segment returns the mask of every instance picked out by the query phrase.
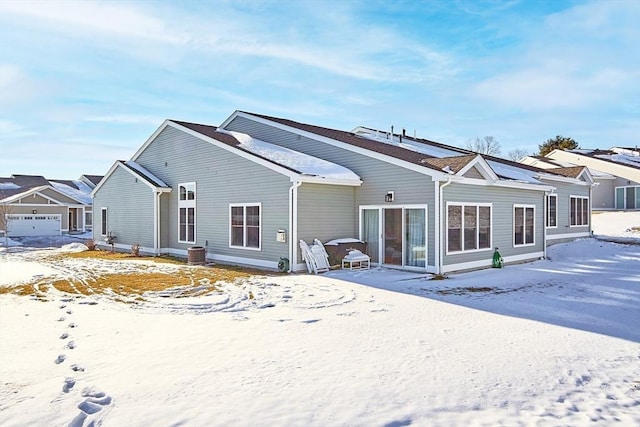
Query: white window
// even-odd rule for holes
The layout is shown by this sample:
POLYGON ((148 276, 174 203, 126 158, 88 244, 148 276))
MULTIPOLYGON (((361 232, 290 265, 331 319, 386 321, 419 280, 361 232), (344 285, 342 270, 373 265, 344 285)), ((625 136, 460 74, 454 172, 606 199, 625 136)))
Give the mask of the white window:
POLYGON ((108 232, 107 217, 107 208, 101 208, 101 235, 106 236, 108 232))
POLYGON ((491 204, 469 204, 447 203, 447 253, 482 250, 490 249, 492 246, 491 223, 492 225, 491 204))
POLYGON ((570 226, 585 226, 589 225, 589 197, 574 196, 570 196, 570 226))
POLYGON ((547 204, 546 223, 546 227, 551 228, 557 228, 557 195, 552 194, 547 196, 547 204))
POLYGON ((629 186, 625 187, 615 187, 615 209, 640 209, 640 186, 629 186))
POLYGON ((527 246, 535 244, 535 206, 531 205, 514 205, 514 246, 527 246))
POLYGON ((178 204, 179 216, 179 234, 178 238, 179 242, 188 243, 195 243, 195 231, 196 227, 195 223, 196 217, 196 186, 195 182, 179 184, 179 199, 178 204))
POLYGON ((230 238, 229 243, 230 247, 253 249, 259 250, 261 247, 261 204, 257 203, 251 203, 249 204, 234 204, 230 205, 230 238))

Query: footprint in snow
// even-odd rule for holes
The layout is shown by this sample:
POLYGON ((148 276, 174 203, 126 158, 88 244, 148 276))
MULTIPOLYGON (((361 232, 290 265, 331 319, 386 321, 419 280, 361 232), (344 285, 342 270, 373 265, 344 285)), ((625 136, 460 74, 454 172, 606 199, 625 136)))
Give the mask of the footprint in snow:
POLYGON ((58 308, 63 309, 66 307, 66 304, 61 304, 63 305, 59 305, 61 306, 58 308))
POLYGON ((309 324, 318 322, 322 319, 310 319, 308 320, 304 320, 300 322, 303 323, 309 324))
POLYGON ((76 380, 75 379, 71 377, 66 377, 64 383, 63 388, 63 392, 65 393, 69 393, 69 392, 74 386, 76 382, 76 380))
POLYGON ((59 364, 65 361, 66 357, 67 356, 63 354, 59 354, 55 361, 56 364, 59 364))
POLYGON ((73 364, 69 367, 75 372, 84 372, 85 368, 77 364, 73 364))
POLYGON ((99 412, 112 403, 112 398, 103 392, 92 387, 83 389, 81 396, 86 398, 77 406, 80 412, 69 424, 69 427, 81 427, 87 425, 94 425, 94 422, 85 423, 90 416, 99 412))
POLYGON ((67 314, 71 314, 74 312, 70 309, 66 311, 67 314))
POLYGON ((58 322, 62 322, 62 321, 66 320, 64 316, 61 317, 57 319, 58 322))
POLYGON ((72 328, 76 328, 77 326, 76 324, 72 322, 73 323, 69 323, 68 327, 72 328))
POLYGON ((60 339, 67 339, 69 337, 68 333, 64 332, 66 333, 62 333, 60 337, 60 339))
POLYGON ((75 349, 76 347, 76 345, 74 341, 70 341, 66 344, 65 348, 68 349, 75 349))

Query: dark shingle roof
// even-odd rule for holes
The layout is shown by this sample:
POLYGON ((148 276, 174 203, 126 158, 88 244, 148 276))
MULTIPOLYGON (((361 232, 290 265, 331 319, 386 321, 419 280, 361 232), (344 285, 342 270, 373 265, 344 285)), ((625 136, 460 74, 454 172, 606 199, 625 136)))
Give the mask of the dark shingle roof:
POLYGON ((583 172, 586 167, 582 166, 576 166, 572 167, 561 167, 552 169, 552 171, 559 175, 560 175, 571 178, 578 178, 582 172, 583 172))
POLYGON ((457 173, 470 163, 474 159, 478 156, 476 155, 466 155, 464 156, 449 157, 439 158, 430 158, 424 160, 424 164, 428 165, 434 169, 439 170, 443 170, 448 167, 453 173, 457 173))

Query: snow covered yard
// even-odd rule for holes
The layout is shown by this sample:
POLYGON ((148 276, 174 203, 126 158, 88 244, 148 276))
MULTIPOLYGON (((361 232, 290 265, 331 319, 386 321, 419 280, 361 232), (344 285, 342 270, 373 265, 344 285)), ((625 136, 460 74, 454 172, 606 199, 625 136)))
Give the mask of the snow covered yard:
MULTIPOLYGON (((359 272, 333 271, 323 275, 255 276, 236 284, 224 283, 198 297, 176 291, 150 292, 124 303, 111 294, 66 294, 47 287, 45 302, 29 296, 0 295, 0 424, 4 426, 42 425, 167 426, 275 426, 543 425, 640 425, 640 246, 587 239, 551 247, 546 261, 456 275, 437 282, 424 275, 380 269, 359 272)), ((84 258, 62 263, 49 258, 60 249, 0 250, 0 286, 11 287, 25 282, 40 283, 52 278, 136 269, 136 263, 112 263, 84 258)), ((640 240, 630 229, 638 217, 633 214, 611 220, 594 216, 594 234, 640 240)), ((138 262, 141 272, 149 272, 149 263, 138 262)))

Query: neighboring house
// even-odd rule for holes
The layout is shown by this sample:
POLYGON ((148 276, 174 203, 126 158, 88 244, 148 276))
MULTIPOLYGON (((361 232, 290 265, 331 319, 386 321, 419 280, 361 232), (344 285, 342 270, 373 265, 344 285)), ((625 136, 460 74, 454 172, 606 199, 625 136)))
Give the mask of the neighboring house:
POLYGON ((94 182, 102 177, 83 175, 79 180, 50 180, 41 176, 25 175, 13 175, 9 177, 0 177, 0 205, 2 209, 2 215, 6 215, 5 229, 8 236, 60 235, 66 233, 83 232, 91 229, 92 219, 92 201, 90 193, 95 186, 94 182))
POLYGON ((237 110, 220 127, 166 120, 128 161, 117 161, 94 190, 94 238, 103 244, 109 234, 115 235, 116 247, 127 251, 136 242, 148 253, 186 256, 190 247, 204 246, 209 260, 275 269, 281 257, 289 259, 292 272, 305 270, 298 242, 356 237, 364 241, 373 264, 418 271, 442 273, 490 266, 496 246, 507 263, 522 262, 545 257, 547 244, 591 235, 589 202, 593 180, 587 169, 545 170, 425 140, 363 127, 347 132, 237 110))
POLYGON ((523 163, 546 169, 551 168, 577 166, 587 166, 597 185, 593 192, 592 209, 597 210, 640 210, 640 150, 636 148, 614 147, 609 150, 587 149, 578 149, 565 151, 561 150, 555 150, 543 157, 539 156, 529 156, 521 160, 523 163))

